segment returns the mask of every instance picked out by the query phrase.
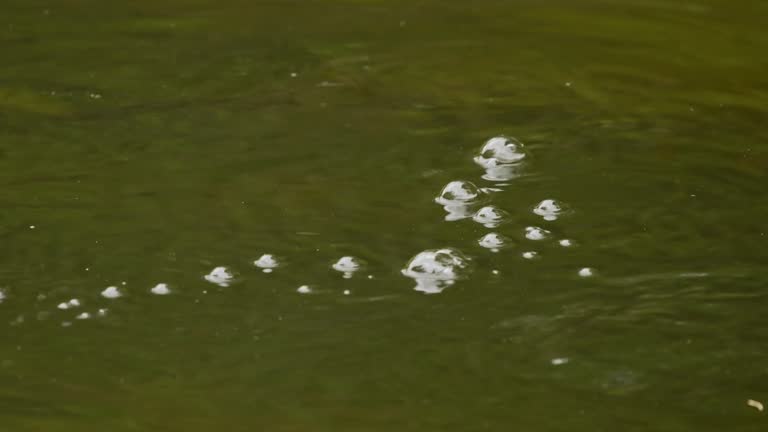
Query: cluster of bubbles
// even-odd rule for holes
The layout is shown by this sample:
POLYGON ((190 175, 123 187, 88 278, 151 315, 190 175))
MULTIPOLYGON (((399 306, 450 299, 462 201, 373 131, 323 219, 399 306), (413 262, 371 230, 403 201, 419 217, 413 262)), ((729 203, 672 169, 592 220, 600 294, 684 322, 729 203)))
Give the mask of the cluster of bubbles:
MULTIPOLYGON (((459 180, 449 182, 434 200, 445 209, 445 221, 471 220, 486 228, 494 230, 508 224, 513 217, 510 213, 490 203, 494 194, 504 191, 501 187, 521 175, 527 155, 524 145, 513 138, 495 137, 488 140, 473 159, 484 171, 482 179, 493 183, 493 187, 482 188, 469 181, 459 180)), ((422 251, 412 257, 401 271, 402 275, 416 282, 415 290, 427 294, 437 294, 464 278, 472 271, 471 258, 455 248, 444 247, 422 251)), ((529 210, 547 222, 555 221, 571 211, 568 206, 554 199, 544 199, 529 210)), ((511 238, 499 232, 492 231, 486 233, 476 241, 479 246, 493 253, 516 246, 511 238)), ((366 267, 365 261, 353 256, 343 256, 329 266, 345 279, 350 279, 366 267)), ((237 282, 237 274, 227 266, 217 266, 201 277, 207 282, 225 288, 237 282)), ((285 264, 281 258, 271 254, 263 254, 252 264, 265 273, 272 273, 285 264)), ((534 243, 551 240, 555 237, 551 231, 537 226, 526 226, 521 234, 524 238, 534 243)), ((113 300, 123 297, 125 293, 119 286, 109 286, 99 293, 104 299, 113 300)), ((167 283, 159 283, 149 289, 149 293, 159 296, 173 295, 174 290, 167 283)), ((58 310, 80 310, 82 305, 79 299, 73 298, 58 304, 58 310)), ((109 309, 99 308, 92 313, 84 311, 74 317, 79 320, 106 315, 109 309)), ((592 268, 584 267, 575 272, 579 277, 591 277, 596 273, 592 268)), ((531 260, 539 258, 539 253, 533 249, 521 252, 522 258, 531 260)), ((316 292, 311 285, 302 285, 295 290, 300 294, 310 294, 316 292)), ((565 237, 556 241, 562 247, 573 247, 575 242, 565 237)), ((0 304, 6 299, 6 292, 0 288, 0 304)), ((492 274, 499 274, 498 270, 492 270, 492 274)), ((65 321, 63 325, 68 326, 72 323, 65 321)), ((350 291, 345 289, 344 294, 349 295, 350 291)))
MULTIPOLYGON (((491 182, 495 186, 482 188, 469 181, 457 180, 449 182, 434 200, 446 211, 445 220, 449 222, 470 219, 488 229, 496 229, 509 222, 512 218, 510 213, 490 203, 493 194, 503 191, 502 187, 521 175, 527 155, 524 145, 513 138, 499 136, 487 140, 473 160, 485 171, 481 178, 491 182)), ((423 251, 412 258, 402 273, 416 281, 415 290, 430 294, 438 293, 459 279, 464 278, 471 269, 469 258, 457 249, 451 248, 443 248, 423 251)), ((532 208, 532 212, 548 222, 555 221, 570 211, 567 205, 553 199, 545 199, 532 208)), ((477 242, 482 247, 494 253, 514 246, 514 242, 508 237, 498 232, 490 232, 483 235, 477 242)), ((522 233, 526 239, 536 242, 553 239, 553 234, 549 230, 535 226, 527 226, 522 233)), ((531 250, 522 252, 521 256, 525 259, 531 260, 539 257, 539 252, 531 250)), ((594 271, 589 268, 582 268, 576 273, 582 277, 593 276, 594 271)), ((564 238, 557 241, 561 247, 573 247, 573 241, 564 238)))

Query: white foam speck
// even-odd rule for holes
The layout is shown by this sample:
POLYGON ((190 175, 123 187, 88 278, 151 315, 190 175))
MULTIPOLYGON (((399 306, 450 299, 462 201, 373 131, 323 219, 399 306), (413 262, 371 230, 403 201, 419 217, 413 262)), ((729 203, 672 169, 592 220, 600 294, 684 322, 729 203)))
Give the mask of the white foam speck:
POLYGON ((569 239, 563 239, 559 241, 559 244, 563 247, 571 247, 573 244, 571 240, 569 239))
POLYGON ((527 251, 522 253, 522 257, 526 259, 533 259, 537 257, 538 255, 538 253, 534 251, 527 251))
POLYGON ((77 318, 75 319, 82 320, 88 319, 92 316, 87 312, 83 312, 75 317, 77 318))
POLYGON ((301 285, 297 290, 298 293, 303 294, 308 294, 312 292, 311 288, 307 285, 301 285))
POLYGON ((593 269, 589 268, 590 267, 586 267, 579 270, 578 275, 582 277, 589 277, 593 276, 594 272, 593 269))
POLYGON ((568 358, 555 358, 551 360, 551 364, 555 366, 563 365, 569 363, 570 359, 568 358))

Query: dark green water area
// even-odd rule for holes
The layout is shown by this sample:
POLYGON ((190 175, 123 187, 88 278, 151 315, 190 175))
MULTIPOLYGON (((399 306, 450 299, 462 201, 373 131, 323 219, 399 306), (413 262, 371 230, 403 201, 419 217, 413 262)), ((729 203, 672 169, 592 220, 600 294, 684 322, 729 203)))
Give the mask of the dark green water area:
POLYGON ((0 430, 9 432, 388 431, 766 431, 766 415, 747 401, 768 402, 768 7, 766 1, 550 0, 478 1, 4 0, 0 6, 0 430))

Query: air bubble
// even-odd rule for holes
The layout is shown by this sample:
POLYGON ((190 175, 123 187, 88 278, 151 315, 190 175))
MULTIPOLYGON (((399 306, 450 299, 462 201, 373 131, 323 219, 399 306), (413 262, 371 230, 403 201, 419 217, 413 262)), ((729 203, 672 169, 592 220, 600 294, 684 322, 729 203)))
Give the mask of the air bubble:
POLYGON ((488 249, 493 252, 497 252, 501 249, 507 247, 511 244, 510 239, 500 234, 496 233, 489 233, 484 236, 478 240, 478 244, 482 247, 488 249))
POLYGON ((280 263, 276 257, 270 254, 263 254, 258 260, 254 261, 254 265, 259 268, 261 268, 264 273, 271 273, 275 268, 279 267, 280 263))
POLYGON ((101 292, 101 296, 110 299, 115 299, 120 297, 123 295, 121 291, 116 287, 114 286, 110 286, 105 289, 101 292))
POLYGON ((586 267, 584 268, 583 268, 578 271, 578 275, 581 277, 590 277, 594 275, 594 271, 592 268, 586 267))
POLYGON ((208 274, 204 276, 204 279, 214 284, 218 285, 222 287, 228 287, 234 280, 234 276, 230 270, 223 266, 220 266, 215 268, 208 274))
POLYGON ((553 221, 559 218, 566 210, 566 206, 558 201, 551 199, 545 199, 538 204, 533 210, 533 213, 543 217, 544 220, 549 221, 553 221))
POLYGON ((439 293, 459 279, 465 277, 469 270, 470 260, 459 251, 451 248, 442 248, 444 249, 426 250, 413 257, 402 271, 402 274, 415 280, 417 284, 414 290, 429 294, 439 293))
POLYGON ((171 290, 167 284, 164 283, 160 283, 150 289, 150 293, 157 295, 167 295, 171 294, 171 290))
POLYGON ((479 155, 474 158, 475 163, 484 168, 486 172, 483 178, 490 181, 507 181, 515 178, 519 176, 521 172, 521 166, 520 162, 526 157, 523 144, 513 138, 500 136, 489 139, 482 147, 479 155))
POLYGON ((441 204, 447 213, 445 220, 450 221, 454 221, 472 217, 478 207, 487 197, 487 192, 479 188, 473 183, 466 181, 453 181, 444 187, 439 196, 434 200, 439 204, 441 204))
POLYGON ((522 253, 522 257, 529 260, 534 259, 538 257, 538 253, 534 251, 527 251, 522 253))
POLYGON ((349 256, 344 256, 331 266, 336 271, 343 273, 343 277, 347 279, 351 278, 355 272, 359 271, 363 266, 363 262, 355 257, 349 256))
POLYGON ((296 291, 301 294, 308 294, 312 292, 312 289, 307 285, 301 285, 296 291))
POLYGON ((532 226, 525 228, 525 237, 530 240, 536 240, 534 241, 544 240, 551 237, 551 232, 547 230, 537 227, 532 226))
POLYGON ((565 247, 569 247, 573 246, 573 242, 569 239, 562 239, 558 242, 560 246, 565 247))
POLYGON ((504 223, 509 220, 510 216, 507 212, 494 206, 485 206, 476 212, 473 218, 474 221, 479 223, 488 228, 494 228, 504 223))

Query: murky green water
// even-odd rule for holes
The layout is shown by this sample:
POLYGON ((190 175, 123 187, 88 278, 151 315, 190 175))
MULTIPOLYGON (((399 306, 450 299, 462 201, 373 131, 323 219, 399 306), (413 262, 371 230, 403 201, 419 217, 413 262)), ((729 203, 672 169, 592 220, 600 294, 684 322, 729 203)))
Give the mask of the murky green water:
POLYGON ((649 1, 281 1, 8 1, 0 16, 0 422, 6 431, 615 431, 764 431, 766 415, 746 405, 749 398, 768 403, 766 290, 768 286, 768 175, 768 39, 765 2, 710 0, 694 3, 649 1), (520 139, 524 158, 489 171, 474 162, 486 140, 503 135, 520 139), (480 196, 457 204, 435 199, 451 181, 473 182, 480 196), (264 254, 273 254, 279 265, 267 273, 253 264, 264 254), (422 256, 407 269, 408 261, 422 251, 455 248, 422 256))

